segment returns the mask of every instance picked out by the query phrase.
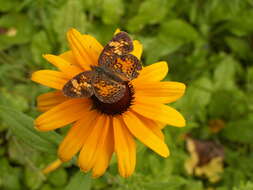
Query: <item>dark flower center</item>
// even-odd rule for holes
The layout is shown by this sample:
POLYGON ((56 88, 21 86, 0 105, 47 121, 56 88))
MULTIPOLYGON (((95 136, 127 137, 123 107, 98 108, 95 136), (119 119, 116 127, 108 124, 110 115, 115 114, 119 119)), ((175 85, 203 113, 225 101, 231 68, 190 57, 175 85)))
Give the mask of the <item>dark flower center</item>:
POLYGON ((118 115, 123 113, 128 110, 128 109, 132 104, 134 92, 132 85, 128 83, 125 83, 126 89, 124 96, 118 101, 114 103, 107 103, 101 102, 94 94, 91 98, 93 102, 93 109, 97 109, 100 112, 104 114, 111 115, 118 115))

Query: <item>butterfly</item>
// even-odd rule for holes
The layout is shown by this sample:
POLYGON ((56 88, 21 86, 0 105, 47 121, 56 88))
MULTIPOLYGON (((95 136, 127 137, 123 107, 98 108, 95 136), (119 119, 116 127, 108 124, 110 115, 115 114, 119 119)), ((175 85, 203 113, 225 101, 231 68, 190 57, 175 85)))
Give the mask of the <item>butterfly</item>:
POLYGON ((126 89, 126 83, 136 78, 139 74, 139 72, 142 68, 141 63, 138 58, 130 53, 133 49, 133 42, 129 35, 125 32, 121 31, 115 35, 111 41, 105 46, 101 53, 99 57, 97 66, 91 66, 91 70, 83 72, 75 76, 64 85, 63 89, 63 93, 65 96, 75 98, 90 97, 94 95, 103 103, 114 103, 120 100, 124 96, 126 89))

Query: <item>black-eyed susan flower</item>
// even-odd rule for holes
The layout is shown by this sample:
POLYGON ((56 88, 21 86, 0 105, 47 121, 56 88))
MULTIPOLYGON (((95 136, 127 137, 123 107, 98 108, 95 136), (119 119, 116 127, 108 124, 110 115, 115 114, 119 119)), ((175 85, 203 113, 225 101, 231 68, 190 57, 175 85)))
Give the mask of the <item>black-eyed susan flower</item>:
MULTIPOLYGON (((73 156, 79 152, 78 163, 81 169, 85 172, 92 170, 93 177, 97 177, 102 175, 108 167, 112 154, 115 152, 118 162, 119 173, 124 177, 128 177, 133 173, 136 163, 136 150, 135 137, 155 152, 164 157, 169 156, 169 150, 164 141, 164 137, 162 130, 166 124, 179 127, 185 126, 185 121, 183 117, 179 112, 165 104, 173 102, 180 98, 184 94, 185 86, 183 83, 175 82, 160 82, 167 75, 168 67, 166 62, 159 62, 143 68, 140 72, 138 77, 126 83, 124 94, 118 101, 110 103, 103 102, 94 95, 88 98, 72 98, 64 95, 63 88, 72 78, 85 71, 91 70, 92 67, 98 65, 98 59, 104 47, 94 38, 88 35, 81 35, 76 29, 70 29, 67 35, 71 50, 58 56, 52 55, 43 55, 48 61, 58 68, 58 70, 41 70, 33 73, 32 80, 41 84, 55 89, 55 91, 43 94, 38 97, 38 109, 43 112, 35 121, 36 128, 41 131, 50 131, 71 124, 72 126, 64 139, 59 146, 58 155, 61 161, 65 162, 71 160, 73 156)), ((140 59, 142 52, 142 46, 139 41, 133 40, 133 50, 129 53, 140 59)))

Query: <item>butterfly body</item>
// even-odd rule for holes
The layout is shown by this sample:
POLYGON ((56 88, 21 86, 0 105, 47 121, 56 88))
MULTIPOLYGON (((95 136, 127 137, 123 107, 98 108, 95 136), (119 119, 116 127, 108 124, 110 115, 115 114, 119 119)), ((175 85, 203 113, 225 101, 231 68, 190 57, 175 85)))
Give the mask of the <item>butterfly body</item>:
POLYGON ((101 101, 105 103, 114 103, 120 100, 124 96, 126 89, 125 83, 130 81, 137 77, 142 67, 140 61, 133 54, 129 54, 133 49, 133 43, 128 34, 124 32, 119 32, 121 33, 116 34, 112 40, 105 46, 102 52, 99 57, 97 66, 91 66, 91 71, 85 71, 77 75, 70 80, 64 85, 63 90, 64 95, 74 98, 89 97, 94 95, 101 101))
POLYGON ((101 66, 91 66, 92 70, 98 74, 101 75, 105 75, 109 77, 111 79, 117 82, 120 82, 122 83, 126 80, 124 80, 119 76, 116 75, 118 74, 111 73, 113 72, 101 66))

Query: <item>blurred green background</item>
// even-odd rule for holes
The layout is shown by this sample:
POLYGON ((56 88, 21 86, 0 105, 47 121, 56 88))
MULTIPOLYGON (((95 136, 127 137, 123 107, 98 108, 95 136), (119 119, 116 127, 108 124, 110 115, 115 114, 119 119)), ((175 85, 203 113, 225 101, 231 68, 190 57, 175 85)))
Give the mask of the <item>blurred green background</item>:
POLYGON ((253 190, 253 48, 253 0, 35 0, 0 0, 0 190, 138 190, 253 190), (41 57, 43 53, 59 54, 67 50, 66 31, 72 27, 76 27, 81 32, 93 35, 103 44, 110 40, 115 29, 119 28, 130 33, 132 37, 141 41, 144 46, 143 64, 148 65, 157 61, 165 60, 169 63, 170 71, 166 80, 173 80, 183 82, 187 85, 186 96, 172 105, 183 113, 187 120, 187 127, 182 129, 169 127, 165 128, 166 141, 171 151, 171 156, 165 160, 138 143, 137 166, 134 175, 126 180, 118 175, 116 162, 113 158, 110 168, 104 176, 98 179, 90 179, 89 175, 82 174, 77 167, 73 165, 75 161, 66 164, 54 172, 46 176, 41 173, 41 169, 56 158, 57 145, 62 137, 58 133, 65 133, 66 128, 56 133, 39 133, 33 129, 33 119, 39 114, 36 109, 36 96, 50 89, 32 82, 29 78, 33 71, 52 67, 41 57), (185 169, 185 163, 190 157, 186 147, 186 136, 201 140, 209 140, 221 144, 225 153, 223 165, 225 169, 218 174, 221 178, 214 183, 204 176, 189 175, 185 169))

